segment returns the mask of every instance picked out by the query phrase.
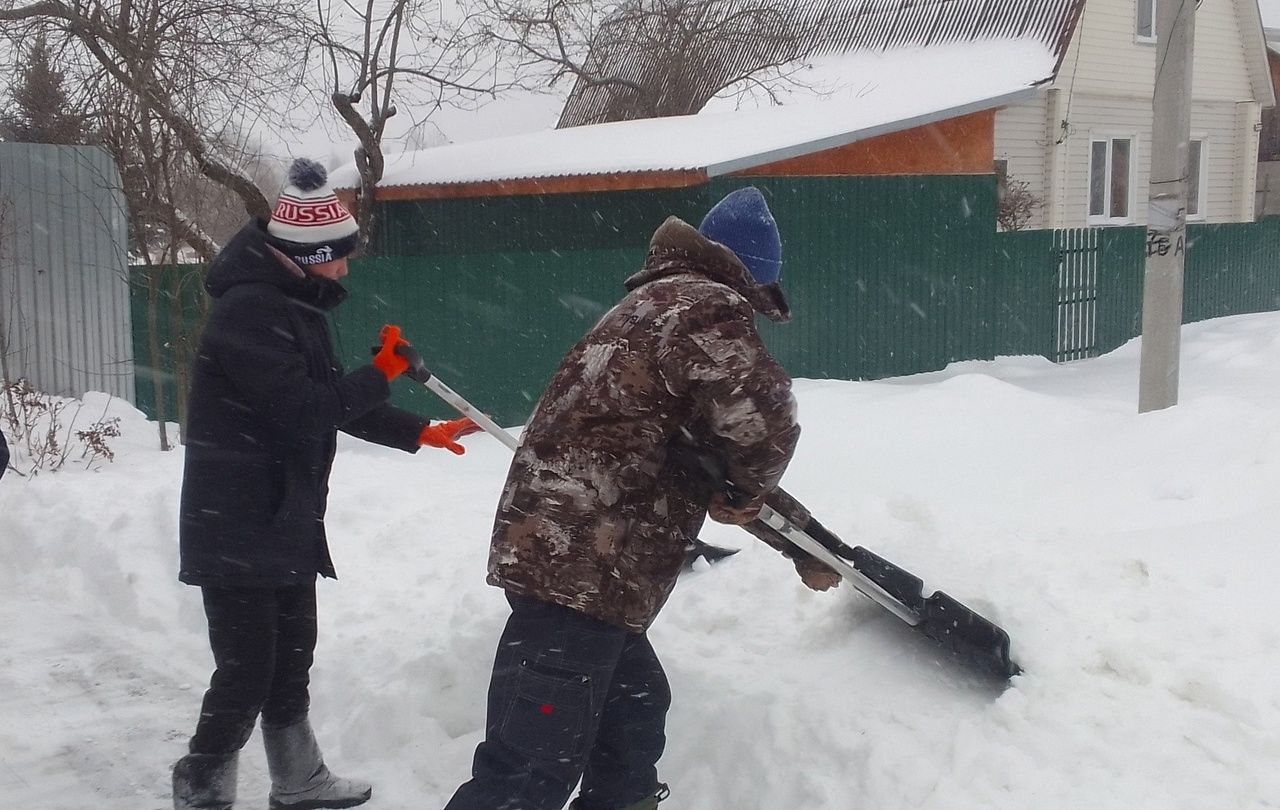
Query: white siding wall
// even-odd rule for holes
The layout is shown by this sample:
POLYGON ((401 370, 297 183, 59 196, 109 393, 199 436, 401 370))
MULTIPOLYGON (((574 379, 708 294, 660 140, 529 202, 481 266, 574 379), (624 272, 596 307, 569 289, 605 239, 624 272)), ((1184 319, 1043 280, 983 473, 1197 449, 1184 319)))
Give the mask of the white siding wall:
MULTIPOLYGON (((1154 79, 1156 43, 1137 43, 1135 36, 1136 0, 1089 0, 1062 65, 1055 85, 1067 91, 1150 99, 1154 79)), ((1196 17, 1193 76, 1193 97, 1197 100, 1252 101, 1253 93, 1242 40, 1242 27, 1233 0, 1213 0, 1200 4, 1196 17)))
MULTIPOLYGON (((1031 195, 1043 202, 1046 198, 1045 158, 1048 135, 1046 131, 1048 100, 1048 93, 1043 93, 1033 100, 999 110, 995 117, 995 160, 1007 160, 1009 179, 1026 182, 1031 195)), ((1043 206, 1034 213, 1027 227, 1032 229, 1043 228, 1046 211, 1043 206)))
MULTIPOLYGON (((1090 142, 1099 137, 1134 137, 1134 176, 1130 210, 1135 224, 1145 223, 1151 156, 1151 111, 1122 98, 1076 95, 1072 100, 1071 120, 1078 122, 1069 127, 1067 137, 1059 145, 1047 137, 1048 122, 1042 122, 1037 144, 1043 144, 1048 156, 1034 157, 1014 143, 1034 131, 1033 116, 1047 116, 1046 95, 1042 99, 1002 110, 997 116, 996 157, 1010 160, 1010 173, 1017 176, 1022 166, 1028 178, 1039 170, 1043 195, 1054 197, 1031 227, 1080 227, 1086 225, 1090 142), (1092 122, 1087 128, 1078 124, 1083 121, 1092 122)), ((1256 115, 1254 104, 1202 103, 1193 104, 1191 136, 1204 140, 1204 157, 1207 170, 1205 194, 1205 222, 1221 222, 1252 218, 1252 193, 1243 194, 1254 176, 1248 155, 1257 153, 1252 126, 1239 120, 1240 116, 1256 115)))
POLYGON ((1236 104, 1236 153, 1234 179, 1236 186, 1234 190, 1235 204, 1237 206, 1235 219, 1241 221, 1253 221, 1256 217, 1256 194, 1262 107, 1260 103, 1249 101, 1236 104))
MULTIPOLYGON (((995 158, 1009 160, 1009 174, 1040 189, 1045 205, 1030 227, 1080 227, 1087 223, 1089 143, 1094 136, 1129 136, 1135 138, 1135 167, 1131 213, 1135 223, 1145 222, 1149 186, 1151 111, 1156 45, 1135 41, 1136 0, 1089 0, 1053 86, 1035 100, 1001 110, 996 117, 995 158)), ((1260 116, 1242 40, 1253 19, 1238 17, 1234 0, 1203 2, 1197 12, 1193 80, 1192 136, 1205 139, 1206 178, 1205 222, 1249 220, 1253 218, 1257 141, 1254 126, 1260 116)))

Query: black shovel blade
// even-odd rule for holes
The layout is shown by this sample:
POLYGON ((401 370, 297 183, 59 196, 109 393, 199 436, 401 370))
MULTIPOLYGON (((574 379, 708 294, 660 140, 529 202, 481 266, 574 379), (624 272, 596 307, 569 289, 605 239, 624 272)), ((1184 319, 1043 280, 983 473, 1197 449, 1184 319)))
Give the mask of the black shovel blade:
POLYGON ((945 593, 939 590, 925 600, 920 623, 915 628, 975 669, 998 678, 1007 679, 1022 673, 1021 668, 1011 660, 1009 635, 1003 629, 945 593))
POLYGON ((862 573, 922 619, 914 628, 941 646, 976 671, 1006 680, 1023 671, 1011 659, 1009 634, 1000 627, 945 593, 938 590, 926 599, 923 595, 923 581, 911 573, 861 546, 849 548, 845 546, 843 555, 862 573))

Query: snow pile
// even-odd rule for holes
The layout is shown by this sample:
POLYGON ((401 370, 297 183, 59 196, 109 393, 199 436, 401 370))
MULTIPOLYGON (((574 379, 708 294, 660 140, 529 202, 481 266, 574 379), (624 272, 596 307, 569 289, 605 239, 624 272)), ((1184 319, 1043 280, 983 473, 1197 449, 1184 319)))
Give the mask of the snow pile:
MULTIPOLYGON (((877 382, 799 381, 803 438, 784 485, 849 544, 864 544, 1005 626, 1026 673, 1001 692, 938 659, 931 646, 845 585, 828 595, 806 591, 785 561, 738 529, 711 525, 703 537, 744 551, 724 563, 688 572, 651 633, 676 695, 661 775, 684 810, 903 808, 1272 808, 1280 795, 1280 633, 1267 607, 1274 571, 1280 570, 1280 313, 1195 324, 1184 332, 1181 405, 1145 416, 1136 414, 1138 343, 1100 359, 1059 366, 1032 357, 956 364, 942 372, 877 382)), ((176 583, 176 512, 183 454, 157 451, 156 426, 118 401, 106 409, 121 420, 115 463, 0 483, 0 806, 27 809, 159 810, 168 804, 168 767, 185 749, 211 667, 198 591, 176 583)), ((370 808, 441 807, 466 774, 480 732, 491 657, 507 609, 499 591, 483 585, 487 535, 510 453, 489 436, 466 438, 467 456, 427 451, 414 457, 344 439, 333 476, 329 528, 341 580, 320 584, 322 635, 313 677, 314 718, 331 766, 377 784, 370 808)), ((268 784, 256 735, 241 766, 241 806, 265 806, 268 784)))

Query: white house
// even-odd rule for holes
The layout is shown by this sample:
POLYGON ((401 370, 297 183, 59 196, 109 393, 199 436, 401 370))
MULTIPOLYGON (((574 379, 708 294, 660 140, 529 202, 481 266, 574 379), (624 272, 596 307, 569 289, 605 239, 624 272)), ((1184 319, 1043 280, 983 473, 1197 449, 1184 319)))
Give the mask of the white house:
MULTIPOLYGON (((1041 204, 1028 227, 1051 228, 1145 223, 1151 156, 1152 106, 1156 53, 1154 0, 1088 0, 1053 81, 1036 98, 1004 108, 995 118, 995 171, 1024 186, 1041 204)), ((1257 0, 1212 0, 1199 3, 1195 21, 1191 123, 1189 220, 1208 222, 1252 221, 1255 215, 1255 191, 1261 110, 1275 104, 1257 0)))
MULTIPOLYGON (((1052 77, 1032 99, 1008 106, 996 115, 991 171, 1024 189, 1039 205, 1025 228, 1057 228, 1144 223, 1148 193, 1156 44, 1155 0, 779 0, 794 20, 822 23, 805 26, 804 60, 831 55, 915 50, 922 59, 957 42, 981 43, 1009 38, 1028 38, 1042 43, 1058 59, 1052 77)), ((1275 103, 1257 0, 1201 0, 1196 14, 1193 75, 1190 219, 1207 222, 1254 220, 1260 112, 1275 103)), ((560 127, 647 115, 629 96, 632 86, 681 87, 691 113, 705 109, 724 76, 742 75, 745 66, 768 61, 757 52, 766 45, 742 37, 736 46, 718 44, 690 77, 679 74, 684 63, 656 59, 645 48, 602 50, 600 75, 624 76, 631 85, 578 83, 561 115, 560 127)), ((724 9, 735 10, 751 0, 723 0, 724 9)), ((971 66, 960 60, 950 70, 961 74, 971 66)), ((856 72, 845 77, 856 85, 867 81, 856 72)), ((617 25, 638 25, 624 17, 617 25)))

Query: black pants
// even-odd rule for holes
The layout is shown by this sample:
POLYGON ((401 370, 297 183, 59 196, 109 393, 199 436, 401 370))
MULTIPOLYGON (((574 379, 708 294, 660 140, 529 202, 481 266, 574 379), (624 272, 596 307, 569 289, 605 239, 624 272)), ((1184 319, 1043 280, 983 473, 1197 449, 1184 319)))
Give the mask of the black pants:
POLYGON ((458 789, 445 810, 560 810, 581 777, 580 795, 586 808, 608 810, 627 806, 653 794, 658 787, 656 766, 665 746, 665 718, 671 702, 667 678, 645 634, 632 633, 561 606, 508 594, 512 612, 499 643, 488 695, 486 738, 476 749, 471 780, 458 789))
POLYGON ((203 700, 201 715, 189 748, 192 753, 221 755, 238 751, 247 742, 260 713, 265 726, 286 727, 304 718, 309 710, 309 674, 317 638, 317 620, 315 582, 304 585, 270 588, 241 588, 203 587, 203 602, 209 626, 210 643, 216 667, 203 700))

